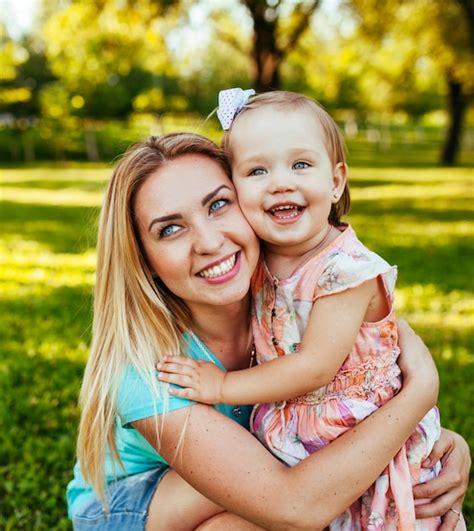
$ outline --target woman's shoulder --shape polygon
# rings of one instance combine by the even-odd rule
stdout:
[[[127,427],[133,422],[141,419],[166,413],[192,405],[195,402],[182,398],[173,396],[168,393],[168,384],[158,381],[158,371],[156,367],[138,367],[130,363],[123,368],[117,391],[117,412],[122,426]],[[183,345],[190,353],[191,357],[197,357],[192,354],[196,351],[188,347],[184,340]]]

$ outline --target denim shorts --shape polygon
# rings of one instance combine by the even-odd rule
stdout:
[[[164,476],[168,471],[170,467],[162,467],[119,479],[109,484],[108,489],[109,512],[105,513],[97,499],[92,500],[80,509],[73,519],[73,527],[75,531],[92,530],[110,531],[115,530],[144,531],[147,519],[149,506],[157,487]]]

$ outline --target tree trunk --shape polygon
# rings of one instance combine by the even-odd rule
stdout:
[[[296,17],[293,28],[286,37],[285,42],[277,43],[277,28],[279,21],[281,0],[266,1],[262,0],[243,0],[253,19],[254,28],[252,58],[254,64],[253,83],[258,92],[263,92],[280,88],[280,68],[283,61],[294,48],[302,34],[308,26],[312,15],[320,5],[321,0],[313,0],[302,3],[294,2],[291,16]]]
[[[251,13],[253,19],[254,27],[252,58],[254,64],[253,73],[253,84],[258,93],[280,88],[280,81],[279,68],[281,60],[281,54],[277,46],[276,39],[276,26],[277,18],[273,19],[265,15],[268,8],[267,3],[260,0],[247,0],[246,4]]]
[[[89,123],[85,123],[85,138],[86,150],[87,156],[89,161],[94,161],[94,162],[99,160],[99,154],[96,135],[96,131],[94,126]]]
[[[35,151],[33,139],[29,132],[28,132],[23,132],[22,137],[22,143],[24,159],[25,162],[35,162]]]
[[[460,146],[464,119],[466,107],[466,99],[463,93],[462,83],[448,78],[449,118],[449,125],[440,164],[450,166],[454,165]]]

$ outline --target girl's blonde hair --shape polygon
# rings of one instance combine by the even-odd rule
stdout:
[[[344,141],[341,133],[335,121],[321,105],[313,99],[302,94],[286,91],[273,91],[252,96],[238,114],[234,120],[229,130],[225,131],[222,140],[222,146],[232,159],[232,151],[231,140],[232,128],[242,114],[249,110],[261,108],[267,106],[273,106],[278,108],[299,109],[303,108],[311,112],[322,128],[325,136],[326,146],[333,168],[340,163],[346,165],[346,151]],[[329,216],[329,222],[335,225],[339,224],[342,216],[348,212],[350,207],[350,196],[349,187],[347,181],[343,193],[337,203],[333,204]]]
[[[148,177],[166,163],[188,154],[198,154],[216,161],[230,178],[231,172],[226,153],[211,141],[199,135],[187,133],[174,133],[158,137],[153,137],[128,149],[115,168],[104,199],[99,222],[97,248],[97,264],[92,343],[80,395],[82,411],[78,440],[78,456],[83,476],[86,482],[92,485],[98,497],[106,508],[105,456],[108,449],[114,461],[121,464],[115,441],[116,403],[118,389],[123,372],[127,366],[134,366],[156,392],[155,365],[164,355],[181,352],[182,333],[190,328],[190,315],[184,303],[166,289],[154,275],[149,266],[141,244],[134,216],[134,202],[138,190]]]

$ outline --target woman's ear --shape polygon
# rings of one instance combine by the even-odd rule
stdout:
[[[332,203],[337,203],[341,197],[344,191],[346,185],[347,179],[347,166],[344,162],[339,162],[335,167],[333,175],[333,190]]]

